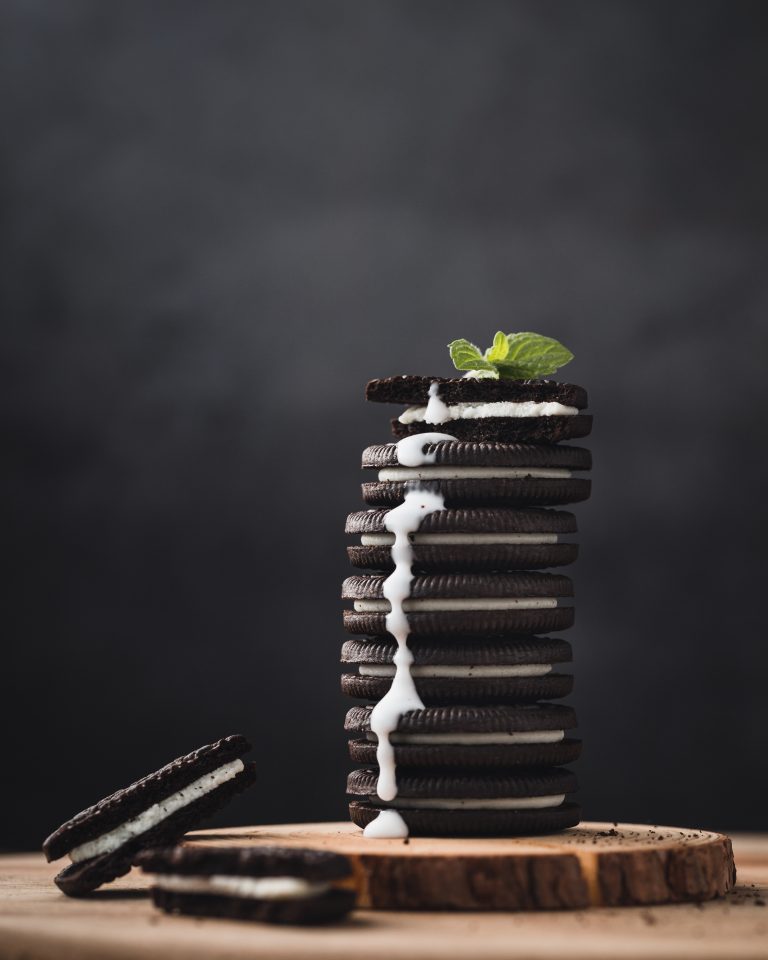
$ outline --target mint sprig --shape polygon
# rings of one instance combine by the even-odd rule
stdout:
[[[495,334],[492,346],[483,352],[475,345],[465,339],[454,340],[448,345],[451,358],[457,370],[473,372],[476,376],[509,379],[534,379],[554,373],[573,359],[573,354],[557,340],[531,332],[505,334],[500,331]]]

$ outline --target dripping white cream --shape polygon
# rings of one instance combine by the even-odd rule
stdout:
[[[410,535],[416,532],[424,518],[431,513],[445,509],[442,494],[416,489],[408,489],[402,504],[387,513],[385,528],[395,537],[390,550],[395,569],[384,582],[383,595],[389,608],[386,617],[386,629],[397,641],[397,650],[393,659],[395,670],[391,686],[383,698],[374,706],[370,721],[371,731],[377,736],[377,761],[379,769],[377,793],[381,801],[390,802],[397,796],[396,765],[390,735],[394,732],[403,713],[424,708],[411,674],[413,656],[407,644],[410,628],[404,605],[411,592],[413,554]],[[431,434],[407,439],[397,446],[399,463],[405,461],[411,465],[434,462],[435,453],[426,453],[425,444],[454,440],[449,435]],[[380,815],[365,827],[364,836],[377,838],[402,838],[408,835],[407,825],[396,811],[386,811],[387,816]],[[437,417],[441,405],[436,382],[430,387],[430,401]]]

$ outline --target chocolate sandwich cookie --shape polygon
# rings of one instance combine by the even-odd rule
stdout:
[[[493,574],[439,574],[414,576],[410,584],[410,596],[403,603],[412,636],[440,636],[449,637],[496,636],[508,634],[535,634],[566,629],[574,623],[574,607],[561,605],[563,600],[573,596],[573,584],[569,578],[558,574],[525,571],[517,573]],[[387,635],[386,617],[391,605],[384,597],[383,588],[386,577],[382,575],[358,575],[345,579],[342,588],[342,598],[354,601],[354,610],[344,610],[344,627],[352,634]]]
[[[577,530],[574,514],[561,511],[538,509],[517,510],[484,508],[461,508],[436,511],[424,517],[417,532],[410,536],[412,551],[412,570],[419,572],[501,571],[545,568],[569,564],[577,558],[578,545],[565,539]],[[347,547],[348,556],[354,566],[377,570],[393,569],[392,548],[396,536],[387,529],[388,508],[354,512],[348,516],[345,529],[347,533],[359,535],[361,544]]]
[[[366,387],[366,399],[378,402],[409,404],[406,410],[391,422],[393,434],[399,438],[416,433],[434,431],[436,426],[460,440],[547,443],[587,436],[591,431],[592,417],[581,412],[587,405],[587,395],[584,389],[576,385],[547,380],[514,380],[470,377],[452,378],[402,376],[371,381]]]
[[[255,766],[239,758],[250,750],[250,744],[242,735],[232,735],[185,755],[81,812],[54,831],[44,842],[43,851],[48,862],[68,855],[73,862],[55,877],[55,883],[69,896],[82,896],[128,872],[135,856],[146,847],[172,844],[223,806],[235,795],[253,783],[255,776]]]
[[[560,639],[522,637],[516,640],[498,639],[460,643],[441,640],[411,640],[409,646],[413,659],[410,672],[421,700],[427,705],[492,703],[499,704],[556,699],[569,695],[573,686],[573,676],[556,672],[554,665],[572,660],[571,645]],[[379,701],[390,688],[395,674],[394,656],[398,647],[394,642],[350,639],[343,644],[341,659],[343,664],[356,666],[360,673],[344,673],[341,679],[342,692],[352,697],[373,701]],[[546,761],[552,763],[569,762],[569,758]],[[371,760],[352,757],[364,763]]]
[[[566,795],[576,790],[576,778],[570,771],[555,767],[538,769],[520,768],[510,772],[489,770],[486,774],[468,774],[410,769],[397,771],[398,792],[394,800],[385,803],[376,795],[378,772],[374,769],[355,770],[348,776],[347,791],[354,798],[349,805],[350,817],[355,824],[364,828],[384,809],[395,808],[405,822],[412,836],[465,836],[535,834],[552,832],[576,825],[580,818],[580,806],[566,801]]]
[[[399,463],[397,444],[371,445],[363,451],[362,468],[378,471],[377,480],[362,483],[363,500],[371,506],[391,506],[401,502],[407,489],[416,482],[420,487],[442,494],[446,507],[517,507],[558,505],[587,500],[591,491],[591,480],[576,474],[591,468],[591,451],[580,447],[524,443],[449,442],[425,443],[424,451],[435,460],[420,466],[404,466]]]
[[[355,905],[350,862],[343,855],[323,850],[281,847],[216,847],[185,845],[170,848],[144,850],[135,860],[142,870],[153,875],[151,895],[155,905],[166,912],[283,924],[309,925],[336,922],[344,918]]]
[[[394,749],[396,766],[431,768],[503,768],[511,766],[553,766],[572,762],[580,756],[581,740],[568,737],[566,732],[576,726],[576,715],[572,708],[561,705],[539,703],[529,704],[481,706],[465,705],[428,706],[423,709],[409,711],[401,715],[395,732],[389,736]],[[377,738],[370,728],[372,706],[356,706],[347,711],[345,730],[364,735],[349,742],[350,757],[355,763],[376,764]]]

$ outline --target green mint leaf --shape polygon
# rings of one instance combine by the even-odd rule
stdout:
[[[504,360],[509,351],[509,341],[507,335],[498,330],[494,337],[493,345],[485,351],[485,359],[492,363]]]
[[[501,377],[513,379],[528,379],[537,378],[554,373],[573,359],[573,354],[557,340],[531,332],[523,332],[508,335],[508,352],[502,361],[497,361],[496,365]]]
[[[465,339],[459,339],[451,342],[448,346],[451,358],[457,370],[479,370],[488,371],[491,376],[498,376],[495,366],[484,358],[478,347]]]
[[[554,373],[573,359],[573,354],[557,340],[531,332],[505,334],[500,331],[495,334],[492,346],[482,353],[478,347],[465,339],[454,340],[449,345],[450,355],[456,369],[469,372],[473,376],[512,379],[535,379]]]

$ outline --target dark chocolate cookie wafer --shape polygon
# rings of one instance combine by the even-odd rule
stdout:
[[[569,695],[573,686],[572,675],[556,673],[554,664],[570,661],[572,657],[570,644],[560,639],[523,637],[516,640],[495,640],[458,643],[441,640],[413,640],[408,644],[415,661],[409,669],[421,699],[426,705],[486,703],[507,703],[557,699]],[[390,641],[360,640],[350,639],[342,647],[342,663],[358,666],[359,672],[342,674],[341,686],[344,693],[355,698],[378,701],[390,688],[395,671],[393,660],[397,647]],[[560,763],[568,760],[550,761]]]
[[[365,396],[368,401],[420,406],[428,404],[430,386],[436,382],[440,399],[447,404],[469,403],[478,404],[493,402],[556,402],[581,409],[588,407],[588,397],[585,389],[577,385],[545,379],[519,380],[467,377],[446,378],[404,375],[372,380],[366,386]]]
[[[579,822],[580,810],[576,804],[564,802],[566,795],[576,790],[576,777],[569,771],[558,768],[518,768],[514,772],[490,771],[470,775],[406,769],[398,771],[398,794],[391,803],[383,803],[376,793],[377,773],[375,769],[354,770],[348,777],[347,792],[355,798],[349,806],[351,819],[360,827],[365,827],[382,809],[393,808],[402,816],[412,836],[466,836],[532,834],[554,832],[574,825]]]
[[[515,766],[552,766],[573,762],[580,754],[581,744],[579,740],[566,737],[566,731],[576,727],[576,717],[572,708],[553,704],[526,704],[513,706],[480,706],[466,705],[434,706],[404,714],[390,740],[394,747],[396,767],[451,768],[501,768]],[[376,738],[370,729],[371,706],[350,708],[345,721],[345,730],[365,736],[349,742],[350,756],[355,763],[376,764]]]
[[[416,467],[401,466],[398,461],[397,444],[372,445],[363,451],[362,468],[378,471],[377,480],[362,483],[363,500],[373,506],[391,506],[402,501],[409,484],[416,482],[422,487],[443,494],[446,507],[515,507],[557,505],[586,500],[590,496],[591,480],[574,474],[591,469],[591,453],[582,447],[522,443],[441,442],[424,444],[425,453],[435,458],[435,462]]]
[[[153,875],[152,897],[155,905],[167,912],[284,924],[308,925],[336,922],[344,918],[354,906],[355,900],[350,863],[345,856],[330,851],[290,847],[208,847],[186,845],[165,849],[145,850],[135,860],[144,871]]]
[[[68,854],[73,862],[56,876],[55,881],[61,890],[72,897],[87,894],[99,886],[127,873],[136,854],[148,846],[171,844],[223,806],[233,796],[253,783],[255,776],[254,764],[244,764],[240,758],[251,748],[245,737],[234,735],[205,746],[178,759],[83,811],[54,831],[43,844],[44,855],[50,862]]]
[[[576,532],[576,521],[573,514],[562,511],[535,509],[520,510],[477,508],[473,509],[448,509],[435,512],[424,517],[418,531],[410,537],[413,555],[412,569],[417,572],[501,571],[545,568],[569,564],[577,558],[578,545],[563,538]],[[392,548],[395,536],[386,529],[388,509],[352,512],[347,519],[346,532],[360,536],[361,544],[346,548],[353,566],[375,570],[393,569]]]
[[[432,636],[461,637],[543,633],[565,629],[573,624],[574,610],[572,606],[560,606],[562,599],[573,597],[573,584],[563,575],[524,571],[526,572],[486,575],[468,573],[415,576],[411,582],[410,597],[402,604],[407,614],[412,636]],[[383,597],[384,575],[357,575],[344,580],[341,598],[354,601],[354,610],[344,610],[344,626],[350,633],[379,636],[387,634],[386,617],[390,605]]]

